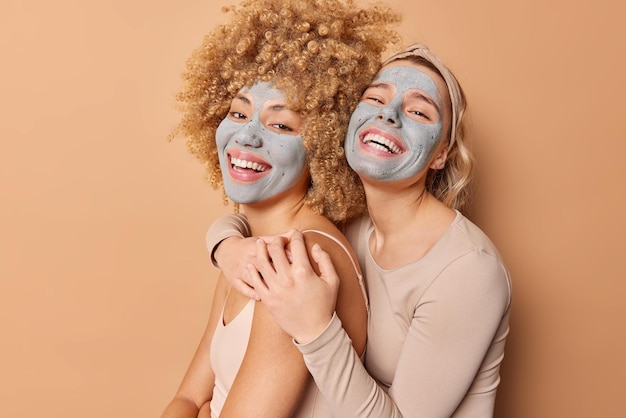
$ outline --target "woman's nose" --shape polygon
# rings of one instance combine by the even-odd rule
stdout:
[[[235,142],[243,146],[258,148],[262,146],[263,144],[262,138],[259,131],[260,127],[256,121],[250,121],[243,126],[241,130],[237,133],[235,138]]]
[[[395,127],[400,127],[400,119],[398,113],[395,108],[396,107],[391,106],[387,106],[382,108],[377,118],[379,120]]]

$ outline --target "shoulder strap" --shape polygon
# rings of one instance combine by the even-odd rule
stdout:
[[[358,279],[361,289],[367,311],[369,314],[369,303],[366,289],[365,287],[363,275],[361,274],[360,269],[358,265],[355,261],[350,251],[346,247],[343,243],[334,236],[325,232],[318,230],[304,230],[301,234],[310,233],[316,233],[332,240],[340,246],[348,256],[352,264]]]

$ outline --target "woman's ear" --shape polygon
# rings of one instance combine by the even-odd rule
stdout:
[[[448,148],[447,145],[442,147],[441,151],[439,153],[432,162],[429,167],[434,170],[439,170],[443,168],[447,159],[448,152]]]

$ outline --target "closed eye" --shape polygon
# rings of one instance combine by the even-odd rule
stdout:
[[[413,115],[423,117],[429,119],[428,115],[425,113],[419,110],[409,110],[407,112]]]
[[[361,101],[376,105],[384,105],[388,102],[389,96],[392,93],[391,88],[392,87],[385,83],[378,83],[369,86],[363,93],[361,97]]]
[[[438,106],[434,100],[419,90],[415,90],[407,94],[405,101],[405,109],[406,113],[419,120],[424,120],[429,123],[435,123],[439,118],[439,113]]]
[[[380,98],[375,96],[367,96],[369,97],[364,97],[363,100],[364,101],[377,104],[384,105],[384,101]]]

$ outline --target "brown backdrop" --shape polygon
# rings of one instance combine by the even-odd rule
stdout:
[[[157,417],[174,393],[204,327],[216,275],[204,249],[204,233],[211,220],[229,210],[203,180],[201,166],[188,155],[181,140],[169,144],[165,138],[177,119],[173,98],[186,57],[220,17],[219,8],[228,1],[42,1],[7,0],[0,7],[0,134],[3,142],[0,154],[0,333],[0,417]],[[624,181],[626,70],[623,57],[626,52],[619,2],[603,0],[578,5],[569,1],[496,2],[481,0],[433,2],[391,2],[406,13],[402,30],[408,42],[425,41],[456,71],[470,98],[473,146],[479,162],[476,203],[471,216],[496,242],[514,278],[514,309],[497,408],[497,417],[617,417],[626,414],[625,386],[626,318],[622,236],[626,235]]]

